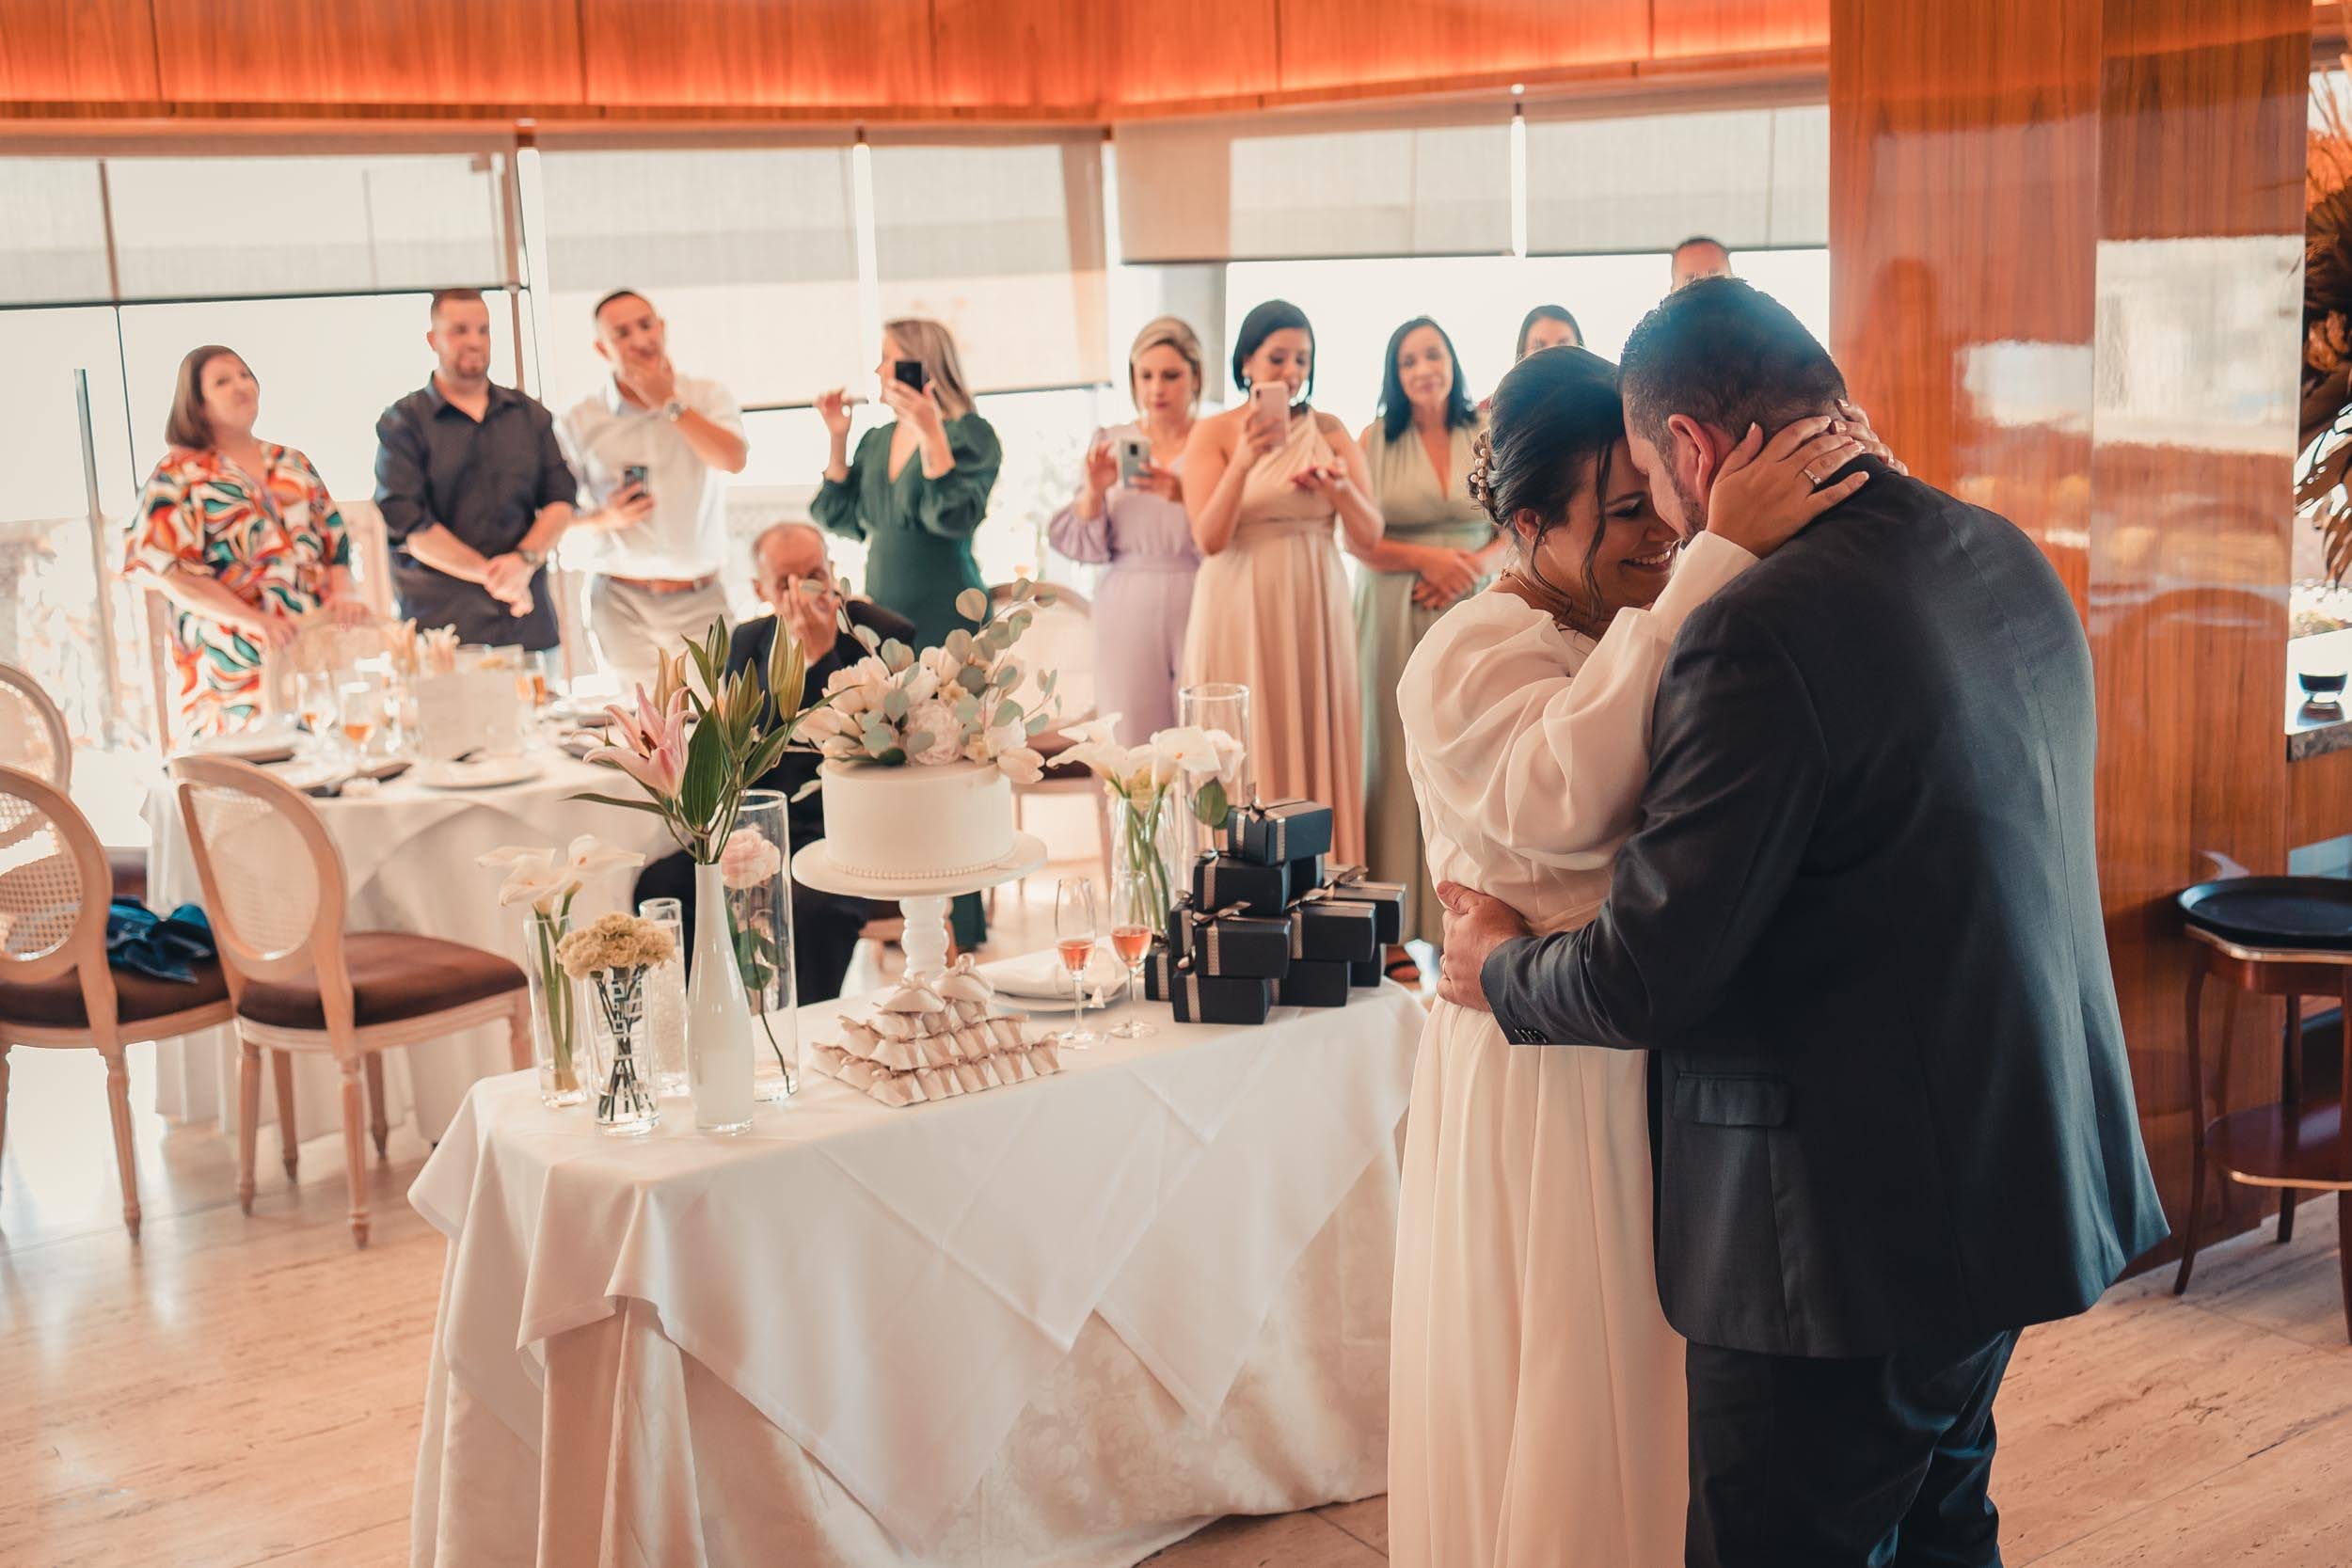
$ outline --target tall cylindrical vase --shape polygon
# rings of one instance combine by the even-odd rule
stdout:
[[[1185,838],[1178,821],[1183,810],[1176,789],[1139,804],[1112,790],[1109,802],[1112,824],[1112,904],[1108,918],[1113,928],[1139,925],[1156,932],[1165,928],[1175,898],[1184,886],[1189,863],[1184,857]]]
[[[533,1053],[540,1098],[549,1109],[582,1104],[590,1096],[593,1072],[576,988],[556,958],[557,946],[570,928],[566,913],[525,907],[520,936],[520,961],[528,981]]]
[[[790,879],[787,868],[791,851],[786,797],[776,790],[746,790],[722,865],[726,874],[733,950],[755,1023],[754,1076],[755,1097],[761,1101],[782,1101],[796,1091],[802,1071],[795,1009],[797,1002],[792,944]]]
[[[731,943],[727,892],[720,863],[697,863],[694,870],[695,912],[694,960],[691,965],[687,1015],[690,1091],[697,1130],[727,1133],[748,1131],[754,1116],[753,1055],[755,1026]]]
[[[1180,726],[1219,731],[1240,742],[1243,749],[1240,764],[1225,784],[1229,803],[1236,806],[1248,803],[1252,796],[1254,774],[1254,743],[1251,732],[1251,698],[1248,687],[1238,683],[1203,683],[1180,689],[1178,718]],[[1204,850],[1222,848],[1223,835],[1219,830],[1200,822],[1189,803],[1204,780],[1189,773],[1179,784],[1186,800],[1178,844],[1185,865]]]

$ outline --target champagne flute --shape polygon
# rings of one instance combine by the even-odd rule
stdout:
[[[384,701],[381,688],[374,681],[362,680],[344,685],[340,691],[341,731],[342,738],[352,750],[355,761],[363,756],[382,720]]]
[[[1140,1020],[1143,963],[1150,951],[1154,931],[1147,913],[1153,902],[1150,879],[1131,867],[1120,867],[1116,877],[1112,896],[1111,943],[1128,973],[1128,1004],[1122,1022],[1108,1031],[1109,1037],[1127,1041],[1156,1036],[1157,1028]]]
[[[297,713],[310,737],[309,748],[313,756],[323,757],[333,749],[333,732],[340,717],[340,703],[334,676],[326,671],[306,671],[297,673],[295,691]]]
[[[1084,1027],[1085,1001],[1084,979],[1099,939],[1096,894],[1092,879],[1066,877],[1057,879],[1056,896],[1057,950],[1072,978],[1074,1014],[1073,1030],[1061,1036],[1061,1043],[1076,1049],[1089,1049],[1102,1037]]]

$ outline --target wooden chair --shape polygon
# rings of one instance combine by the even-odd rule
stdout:
[[[380,1053],[502,1020],[508,1023],[514,1067],[530,1066],[532,1038],[524,972],[502,957],[458,942],[407,932],[345,930],[347,879],[341,856],[310,799],[255,767],[229,759],[187,755],[170,763],[178,800],[220,949],[240,1042],[240,1202],[250,1213],[254,1193],[261,1051],[330,1053],[342,1076],[342,1117],[353,1238],[364,1246],[369,1231],[360,1085],[363,1071],[374,1101],[373,1130],[379,1158],[388,1139]],[[286,1079],[280,1078],[281,1119],[291,1111]],[[287,1161],[293,1166],[291,1121],[286,1119]]]
[[[2186,1037],[2192,1109],[2192,1185],[2173,1294],[2185,1293],[2199,1247],[2207,1165],[2214,1164],[2227,1180],[2280,1190],[2279,1243],[2290,1242],[2298,1193],[2334,1191],[2343,1230],[2352,1239],[2352,1143],[2344,1114],[2344,1090],[2352,1087],[2352,951],[2253,948],[2192,925],[2187,933],[2197,942],[2186,993]],[[2201,1044],[2201,1001],[2207,978],[2219,978],[2241,991],[2287,999],[2280,1101],[2208,1118]],[[2344,1031],[2338,1099],[2310,1103],[2303,1095],[2301,1001],[2304,996],[2332,996],[2342,1003]],[[2217,1102],[2229,1084],[2236,997],[2226,992],[2220,1043],[2214,1075]],[[2352,1244],[2344,1244],[2339,1256],[2348,1337],[2352,1335]]]
[[[1017,647],[1028,673],[1010,694],[1029,707],[1038,702],[1037,683],[1042,672],[1058,671],[1056,691],[1062,712],[1054,729],[1034,741],[1046,761],[1045,776],[1034,784],[1012,784],[1015,830],[1025,829],[1025,802],[1038,797],[1086,796],[1093,800],[1102,872],[1107,884],[1111,859],[1108,805],[1101,782],[1081,766],[1057,764],[1054,757],[1070,743],[1055,732],[1093,720],[1097,713],[1094,671],[1094,637],[1091,602],[1074,590],[1057,584],[1049,588],[1053,602],[1037,607],[1034,622]],[[992,614],[1001,614],[1014,606],[1011,584],[990,589]],[[997,889],[986,895],[987,911],[993,915]]]
[[[0,765],[21,768],[70,796],[73,753],[69,726],[61,710],[35,677],[16,666],[0,663]],[[147,857],[144,848],[106,848],[114,895],[144,899],[147,892]]]
[[[109,968],[105,944],[108,901],[85,893],[110,885],[105,852],[87,820],[59,788],[21,768],[0,767],[0,856],[8,866],[0,876],[0,1139],[5,1139],[8,1050],[14,1045],[95,1049],[106,1065],[108,1099],[127,1228],[135,1239],[141,1222],[124,1052],[128,1044],[168,1038],[227,1023],[230,1011],[227,983],[218,962],[196,963],[193,983],[162,980]]]

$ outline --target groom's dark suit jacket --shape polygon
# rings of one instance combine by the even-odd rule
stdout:
[[[1866,460],[1874,475],[1859,492],[1724,589],[1685,622],[1661,683],[1641,826],[1618,857],[1607,906],[1584,930],[1505,943],[1486,964],[1484,986],[1510,1038],[1655,1049],[1661,1055],[1657,1268],[1667,1319],[1692,1341],[1770,1354],[1840,1357],[1979,1337],[2080,1311],[2166,1229],[2142,1148],[2103,928],[2093,848],[2093,678],[2082,624],[2062,584],[2035,545],[2006,520]]]

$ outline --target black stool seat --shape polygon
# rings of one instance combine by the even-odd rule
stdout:
[[[2352,954],[2352,878],[2288,877],[2246,877],[2201,883],[2178,895],[2184,919],[2191,926],[2243,947],[2263,950]]]

